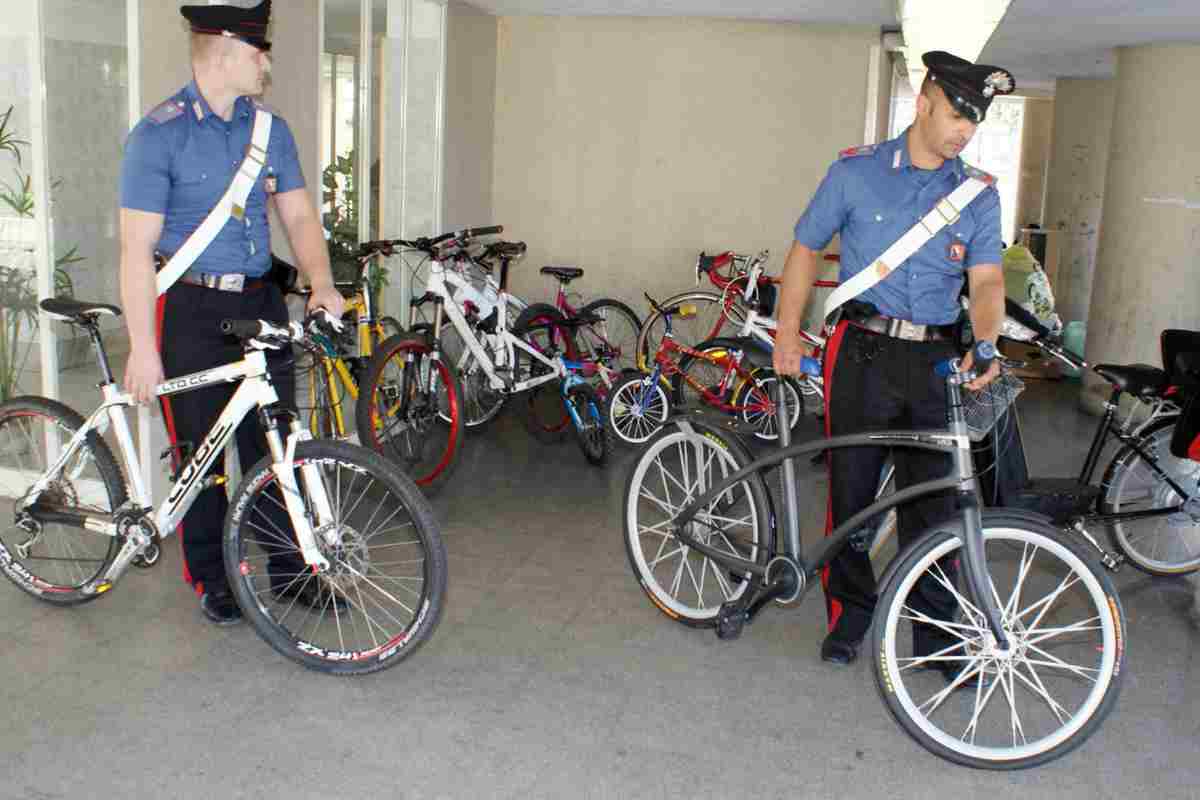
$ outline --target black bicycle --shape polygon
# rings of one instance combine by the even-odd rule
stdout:
[[[936,755],[964,765],[996,769],[1027,768],[1060,757],[1087,740],[1111,710],[1119,692],[1124,662],[1125,616],[1109,576],[1089,551],[1038,514],[1002,509],[980,509],[960,386],[976,377],[948,361],[937,368],[946,378],[949,423],[945,429],[863,433],[790,446],[790,432],[781,431],[780,449],[754,461],[734,433],[737,422],[698,415],[676,418],[646,445],[627,482],[623,507],[627,553],[640,584],[659,611],[684,625],[714,628],[722,639],[735,639],[767,604],[799,602],[833,558],[867,522],[897,505],[937,492],[954,491],[962,514],[924,534],[894,559],[883,576],[870,638],[877,687],[890,713],[911,736]],[[841,524],[808,559],[800,548],[796,461],[818,450],[861,446],[908,447],[951,454],[953,466],[946,476],[891,493]],[[958,604],[952,618],[937,618],[924,611],[923,594],[940,585]],[[763,475],[776,466],[782,482],[782,526]],[[927,640],[931,632],[947,643],[933,652],[914,651],[914,636]],[[965,592],[954,574],[961,563]]]
[[[1162,368],[1146,364],[1088,364],[1082,357],[1065,348],[1048,329],[1010,300],[1001,335],[1027,344],[1077,370],[1090,369],[1112,387],[1078,476],[1030,478],[1022,444],[1019,415],[1012,411],[996,427],[998,434],[991,444],[992,450],[977,454],[976,464],[981,473],[998,461],[1003,469],[984,476],[982,495],[986,505],[1015,506],[1045,514],[1057,524],[1082,536],[1100,553],[1103,564],[1115,570],[1125,558],[1141,570],[1154,575],[1182,575],[1200,570],[1200,461],[1174,455],[1169,447],[1186,402],[1196,391],[1177,363],[1181,357],[1200,350],[1200,331],[1166,330],[1160,335]],[[1107,529],[1119,553],[1107,553],[1091,531]],[[1119,444],[1113,452],[1108,445],[1114,440]]]

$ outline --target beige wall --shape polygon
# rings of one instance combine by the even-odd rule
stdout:
[[[1113,122],[1099,246],[1089,316],[1086,356],[1090,363],[1160,363],[1159,332],[1168,327],[1200,329],[1197,278],[1197,250],[1200,245],[1200,211],[1182,205],[1200,196],[1200,149],[1196,145],[1196,130],[1200,128],[1200,106],[1180,101],[1179,76],[1200,74],[1200,44],[1119,48],[1115,105],[1119,110]],[[1180,204],[1159,204],[1152,199],[1174,200]]]
[[[839,149],[861,143],[864,129],[870,46],[878,43],[878,31],[865,27],[827,27],[671,18],[578,18],[512,17],[500,19],[496,95],[494,207],[497,221],[530,246],[530,255],[513,274],[513,289],[531,300],[546,297],[551,287],[537,269],[545,263],[578,264],[588,272],[577,285],[582,294],[619,296],[644,314],[643,289],[661,297],[693,286],[695,257],[699,251],[772,249],[771,271],[780,271],[794,224]]]
[[[465,3],[454,0],[448,4],[445,87],[444,162],[442,227],[446,230],[493,224],[492,193],[496,74],[497,18],[486,14]]]
[[[318,0],[286,0],[286,14],[275,11],[270,31],[273,61],[272,82],[263,99],[287,121],[295,137],[307,183],[316,202],[320,183],[318,94],[320,55]],[[141,0],[141,52],[142,110],[148,111],[191,81],[188,28],[178,9],[188,3],[177,0]],[[286,258],[291,258],[291,251],[277,219],[272,219],[272,250]]]
[[[1026,99],[1022,133],[1021,166],[1016,209],[1018,227],[1024,227],[1032,223],[1043,224],[1044,198],[1053,137],[1054,103],[1052,99],[1030,97]]]
[[[1044,225],[1061,231],[1059,267],[1055,289],[1057,310],[1064,321],[1087,320],[1092,289],[1106,179],[1110,138],[1116,94],[1116,81],[1111,79],[1060,79],[1056,86],[1054,136],[1050,167]]]

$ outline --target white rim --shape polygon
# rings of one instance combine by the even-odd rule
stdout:
[[[1136,562],[1159,572],[1186,572],[1200,566],[1200,524],[1194,523],[1185,511],[1174,515],[1128,523],[1114,522],[1113,530],[1124,550]],[[1113,481],[1113,511],[1153,509],[1177,504],[1181,498],[1169,485],[1157,478],[1141,457],[1131,452],[1130,460],[1118,467],[1120,473]],[[1158,466],[1183,487],[1196,486],[1200,471],[1200,462],[1174,457],[1169,450],[1169,440],[1175,428],[1167,427],[1154,432],[1144,444],[1144,449],[1158,456]],[[1122,495],[1128,482],[1139,478],[1143,482],[1129,498]],[[1169,557],[1170,553],[1181,551],[1183,559]],[[1169,558],[1160,557],[1165,549]],[[1131,530],[1127,532],[1125,525],[1131,525]]]
[[[656,385],[647,407],[639,417],[633,410],[642,386],[642,378],[619,386],[613,393],[609,414],[610,425],[619,438],[630,444],[640,444],[646,442],[662,427],[669,415],[669,401],[661,385]]]
[[[637,463],[628,494],[626,512],[626,536],[639,578],[660,604],[671,612],[691,619],[705,619],[715,616],[722,603],[739,597],[749,585],[748,580],[732,585],[726,570],[717,568],[706,558],[700,560],[698,569],[689,559],[690,549],[679,544],[669,532],[670,523],[686,505],[719,480],[737,470],[739,465],[733,453],[707,436],[674,431],[665,435],[649,446]],[[711,507],[697,515],[697,520],[737,527],[737,533],[747,531],[756,536],[759,529],[759,514],[748,484],[743,483],[731,491],[745,493],[750,515],[740,518],[724,518]],[[699,607],[680,602],[678,596],[684,588],[701,599],[711,592],[719,594],[720,600],[714,605]],[[646,526],[637,518],[641,500],[647,500],[659,509],[663,520]],[[659,456],[669,449],[676,449],[682,456],[682,468],[675,474],[664,468]],[[668,565],[672,587],[665,587],[659,581],[654,569]],[[761,543],[757,543],[744,557],[754,559]],[[729,538],[713,536],[713,543],[722,541],[732,550]],[[654,554],[649,562],[645,548]],[[685,446],[693,452],[683,453]]]
[[[1006,623],[1036,614],[1033,625],[1012,638],[1030,645],[1029,650],[1042,657],[1049,655],[1035,648],[1036,644],[1057,635],[1092,629],[1083,627],[1094,622],[1103,634],[1098,668],[1067,665],[1074,673],[1095,674],[1094,684],[1083,703],[1054,732],[1030,742],[1003,747],[984,747],[964,740],[979,731],[970,729],[997,695],[1009,704],[1013,738],[1024,736],[1014,698],[1018,687],[1039,695],[1061,721],[1067,709],[1052,709],[1054,701],[1027,657],[1010,659],[1005,666],[991,665],[999,672],[1007,670],[1008,678],[984,680],[975,692],[973,719],[961,738],[954,737],[932,722],[920,707],[932,703],[934,713],[956,692],[954,683],[919,704],[910,694],[898,662],[896,632],[903,605],[895,602],[886,611],[882,657],[886,685],[894,694],[906,717],[938,744],[953,752],[985,761],[1010,762],[1045,754],[1068,740],[1092,719],[1111,685],[1119,648],[1124,646],[1115,619],[1116,610],[1110,606],[1102,586],[1089,569],[1071,550],[1047,535],[1015,528],[999,526],[986,529],[985,540],[1000,539],[1023,543],[1019,575],[1008,603],[1001,599],[999,603]],[[1035,626],[1060,594],[1075,583],[1064,578],[1057,589],[1038,602],[1028,603],[1019,594],[1037,552],[1042,551],[1054,555],[1071,570],[1086,589],[1096,612],[1095,616],[1048,634]],[[951,537],[923,556],[918,566],[904,575],[894,597],[905,599],[920,576],[939,559],[959,547],[959,539]],[[972,624],[973,606],[960,592],[955,591],[970,624],[956,626],[982,635],[987,623]],[[986,667],[980,658],[974,659],[955,683]],[[1026,674],[1011,666],[1019,662],[1028,668]],[[1044,634],[1035,640],[1034,633]],[[1016,602],[1024,607],[1017,611]]]

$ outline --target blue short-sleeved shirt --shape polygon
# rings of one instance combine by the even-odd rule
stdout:
[[[982,175],[958,158],[945,161],[938,170],[923,170],[912,165],[907,145],[907,133],[878,145],[844,151],[841,158],[833,163],[794,230],[795,241],[817,252],[827,246],[835,233],[841,234],[840,278],[843,282],[871,264],[971,174]],[[991,185],[964,209],[958,221],[945,227],[902,265],[857,298],[875,305],[882,314],[920,324],[946,324],[957,320],[960,308],[958,298],[967,269],[980,264],[1001,264],[1001,215],[999,194]]]
[[[213,113],[194,81],[143,118],[128,136],[121,170],[120,189],[122,207],[165,215],[158,251],[172,255],[199,226],[227,190],[246,153],[252,135],[256,104],[249,97],[238,97],[230,123]],[[194,263],[191,269],[211,273],[242,273],[255,277],[266,273],[271,265],[267,202],[268,181],[273,179],[275,192],[282,193],[306,186],[292,134],[286,122],[276,115],[273,119],[266,162],[247,201],[244,220],[229,219],[217,237]]]

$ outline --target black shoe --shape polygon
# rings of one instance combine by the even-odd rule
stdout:
[[[205,592],[201,598],[201,610],[206,619],[217,626],[227,626],[239,623],[242,619],[242,612],[235,599],[229,591]]]
[[[280,601],[292,601],[296,604],[305,606],[318,611],[335,609],[339,612],[348,610],[349,604],[340,593],[333,591],[319,580],[307,579],[306,580],[293,582],[287,585],[273,588],[272,593],[275,598]]]
[[[835,638],[833,634],[828,634],[821,645],[821,657],[822,661],[843,666],[851,664],[856,660],[858,653],[858,648],[861,642],[851,642]]]

